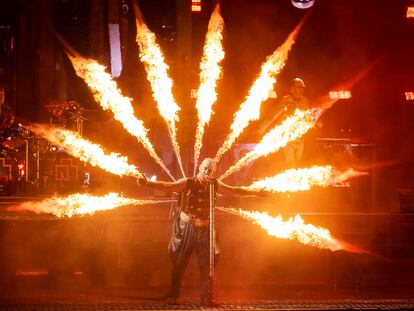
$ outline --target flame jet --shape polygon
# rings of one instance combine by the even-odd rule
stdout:
[[[197,94],[196,106],[198,113],[198,121],[196,131],[194,151],[194,175],[196,174],[202,143],[205,127],[209,123],[212,113],[212,105],[217,101],[216,84],[221,74],[221,68],[219,64],[224,58],[224,52],[222,43],[223,35],[224,21],[220,14],[220,7],[217,5],[211,16],[208,26],[208,29],[204,46],[202,59],[200,65],[200,85]]]
[[[16,206],[12,206],[7,209],[9,211],[31,211],[37,214],[43,213],[52,214],[58,217],[71,217],[77,215],[91,215],[98,211],[103,211],[115,209],[115,208],[128,205],[146,205],[160,203],[160,201],[131,199],[120,196],[118,193],[109,193],[103,196],[93,196],[86,194],[75,193],[77,194],[72,194],[66,197],[55,196],[38,202],[29,201]]]
[[[124,128],[140,142],[153,158],[170,177],[173,181],[175,179],[163,162],[156,153],[152,144],[149,139],[147,134],[148,130],[145,127],[142,120],[137,119],[134,114],[134,110],[131,103],[133,99],[123,96],[116,83],[107,71],[105,66],[100,65],[97,61],[83,57],[77,52],[65,41],[61,35],[54,31],[52,27],[48,25],[51,30],[62,44],[74,68],[77,75],[82,78],[91,90],[95,99],[103,109],[112,111],[116,120],[120,121]]]
[[[341,183],[351,178],[366,175],[368,173],[356,171],[350,168],[343,172],[336,170],[331,166],[314,166],[309,168],[295,169],[290,169],[283,172],[272,177],[265,178],[261,180],[256,181],[249,186],[243,188],[251,190],[264,190],[272,192],[293,192],[310,190],[313,186],[326,187]]]
[[[84,80],[92,91],[95,99],[101,106],[105,110],[109,110],[113,112],[114,118],[121,122],[123,126],[129,133],[137,138],[140,141],[152,157],[174,181],[175,179],[163,162],[156,153],[154,148],[147,135],[148,129],[145,128],[142,120],[137,119],[134,115],[134,111],[131,103],[133,99],[122,96],[120,91],[117,87],[116,83],[108,72],[106,72],[106,68],[94,60],[83,58],[78,56],[74,57],[68,53],[68,55],[78,76]]]
[[[258,225],[266,231],[271,236],[283,239],[295,240],[303,244],[322,249],[327,249],[333,251],[337,251],[342,250],[362,254],[368,252],[353,246],[347,243],[334,238],[328,229],[322,227],[318,227],[311,224],[306,224],[299,214],[285,221],[281,215],[275,217],[271,216],[266,212],[251,211],[247,211],[239,209],[227,208],[218,208],[219,210],[239,216],[253,223]]]
[[[216,164],[218,163],[223,155],[233,144],[242,132],[249,124],[252,121],[260,119],[260,110],[262,102],[268,99],[275,83],[276,83],[276,77],[283,68],[287,60],[289,51],[295,42],[297,36],[303,24],[304,20],[290,33],[290,34],[285,42],[278,48],[274,51],[272,55],[268,56],[266,62],[262,64],[260,75],[253,84],[249,91],[249,93],[245,100],[241,105],[239,110],[235,114],[233,122],[231,126],[231,132],[228,136],[223,144],[218,151],[215,157]]]
[[[291,142],[301,137],[309,131],[315,125],[317,120],[325,111],[333,106],[339,99],[330,99],[328,95],[326,95],[315,105],[319,108],[314,108],[303,110],[296,109],[294,113],[286,118],[281,124],[276,126],[263,136],[262,140],[257,144],[253,150],[248,153],[235,164],[226,171],[219,179],[223,179],[261,157],[277,151]],[[351,78],[343,83],[337,85],[337,88],[343,88],[350,89],[384,58],[383,56],[377,59],[357,73]]]
[[[172,93],[172,81],[167,72],[169,67],[165,62],[161,47],[157,44],[155,35],[147,26],[137,5],[134,3],[134,10],[136,18],[136,26],[137,30],[136,39],[140,50],[139,55],[141,61],[144,65],[147,72],[147,78],[150,82],[153,93],[153,96],[158,105],[157,106],[160,114],[167,124],[167,125],[174,151],[176,155],[181,172],[184,178],[185,175],[180,154],[180,148],[177,139],[177,133],[176,124],[179,120],[178,113],[180,109],[175,100]]]
[[[301,137],[309,131],[314,125],[322,110],[314,108],[305,110],[296,109],[293,114],[285,119],[281,124],[276,126],[266,134],[265,134],[260,142],[249,152],[245,156],[238,160],[238,162],[229,168],[219,179],[223,179],[235,172],[246,166],[253,161],[261,157],[277,151],[281,148],[285,146],[290,142],[295,140]]]
[[[78,133],[58,128],[47,128],[43,126],[36,126],[34,130],[37,134],[42,136],[53,144],[64,148],[68,153],[82,161],[89,163],[90,165],[99,167],[110,173],[121,176],[125,175],[139,177],[143,176],[134,165],[128,164],[128,158],[117,153],[106,154],[102,147],[87,140],[81,137]]]

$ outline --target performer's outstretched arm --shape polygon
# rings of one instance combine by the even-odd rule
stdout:
[[[262,190],[254,190],[246,189],[241,187],[233,186],[228,185],[223,182],[219,180],[217,181],[219,186],[218,188],[218,192],[222,194],[236,195],[243,196],[258,196],[262,197],[267,195],[270,194],[266,191]]]
[[[141,177],[137,178],[137,185],[140,186],[145,186],[156,189],[157,190],[175,192],[180,192],[184,190],[187,182],[187,178],[183,178],[173,182],[157,181],[153,181],[148,179],[144,177]]]

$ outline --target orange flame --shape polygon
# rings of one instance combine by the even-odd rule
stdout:
[[[218,163],[223,155],[233,144],[245,128],[249,125],[250,121],[258,120],[260,117],[260,110],[262,102],[268,99],[276,82],[276,77],[283,68],[288,57],[288,54],[295,41],[303,22],[302,22],[292,31],[286,41],[270,55],[262,66],[260,74],[249,91],[249,94],[241,105],[239,110],[235,114],[233,122],[231,126],[231,132],[228,136],[223,144],[220,148],[215,157],[216,164]]]
[[[220,8],[218,4],[211,16],[208,26],[208,29],[204,46],[204,52],[200,66],[200,85],[197,94],[198,94],[197,98],[196,107],[198,111],[198,120],[196,132],[196,136],[194,150],[194,174],[195,174],[198,164],[201,149],[205,126],[210,120],[212,113],[212,107],[217,99],[216,87],[216,83],[221,73],[221,68],[219,64],[224,58],[224,53],[222,43],[224,23],[223,19],[220,14]]]
[[[135,176],[138,177],[143,176],[134,165],[128,164],[128,158],[117,153],[104,154],[105,152],[101,146],[93,143],[81,137],[78,133],[58,128],[51,128],[47,129],[46,127],[38,126],[34,130],[39,134],[55,145],[63,147],[68,153],[82,161],[86,162],[93,166],[97,166],[109,172],[120,176],[125,175]]]
[[[301,137],[309,131],[314,125],[321,112],[321,109],[310,109],[304,110],[296,109],[294,113],[283,121],[281,124],[276,126],[266,134],[259,143],[255,146],[253,150],[249,152],[235,164],[226,171],[219,179],[223,179],[233,173],[248,165],[248,164],[262,156],[264,156],[277,151],[291,142]]]
[[[306,224],[299,214],[285,221],[281,215],[275,217],[271,216],[266,212],[251,211],[247,211],[239,209],[225,208],[219,208],[222,210],[237,215],[258,225],[266,231],[271,236],[283,239],[295,240],[303,244],[322,249],[328,249],[332,251],[337,251],[342,250],[359,253],[366,253],[366,251],[362,250],[347,243],[334,238],[328,229],[322,227],[318,227],[311,224]]]
[[[129,205],[146,205],[159,203],[160,201],[131,199],[123,197],[116,193],[109,193],[103,196],[93,196],[86,194],[75,193],[66,197],[60,197],[58,196],[46,199],[39,202],[35,202],[31,201],[23,203],[19,205],[8,208],[9,211],[22,211],[26,210],[35,212],[36,214],[45,213],[52,214],[58,217],[65,217],[63,216],[71,217],[77,215],[91,215],[98,211],[112,210],[118,207]]]
[[[326,187],[342,183],[350,178],[365,175],[367,175],[367,173],[355,171],[351,168],[343,172],[338,171],[330,166],[314,166],[310,168],[294,169],[290,169],[271,177],[256,181],[248,187],[242,187],[251,190],[264,190],[272,192],[293,192],[310,190],[313,186]]]
[[[136,25],[137,31],[136,40],[139,46],[140,51],[139,53],[140,59],[143,63],[147,72],[147,77],[151,85],[153,93],[153,96],[158,105],[158,109],[167,124],[172,143],[183,177],[185,177],[184,171],[180,154],[180,148],[177,139],[177,133],[176,124],[179,120],[178,113],[180,109],[175,100],[172,93],[172,87],[173,83],[167,72],[169,67],[165,62],[161,47],[157,44],[155,34],[146,26],[136,4],[134,7],[136,14]]]
[[[134,111],[131,103],[132,99],[127,97],[122,96],[121,92],[118,88],[116,83],[108,72],[106,72],[106,68],[94,60],[68,54],[68,56],[72,63],[77,75],[85,81],[91,90],[96,101],[100,103],[101,107],[105,110],[113,111],[115,119],[121,122],[125,129],[132,135],[138,139],[153,158],[173,180],[175,180],[171,173],[156,153],[147,135],[148,130],[144,126],[143,121],[138,119],[134,115]]]

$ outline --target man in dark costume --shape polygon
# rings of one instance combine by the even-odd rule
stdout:
[[[209,296],[209,228],[210,195],[210,183],[214,183],[214,198],[217,192],[222,193],[229,193],[243,195],[258,194],[260,191],[252,191],[228,185],[219,180],[213,178],[215,169],[214,160],[206,157],[199,167],[198,173],[195,177],[183,178],[177,181],[173,182],[151,181],[144,178],[138,178],[138,184],[155,188],[155,189],[181,193],[181,208],[177,210],[174,218],[173,233],[169,246],[169,251],[171,255],[173,267],[172,271],[171,288],[167,302],[175,303],[179,297],[181,285],[184,273],[194,249],[196,251],[200,273],[200,300],[201,304],[205,305],[210,303]],[[216,264],[219,251],[217,243],[214,243],[215,247],[214,251]],[[218,235],[214,234],[216,241]]]

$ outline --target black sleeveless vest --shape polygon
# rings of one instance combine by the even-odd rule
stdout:
[[[186,188],[183,194],[182,207],[182,211],[187,214],[194,217],[202,219],[209,219],[210,196],[209,187],[210,187],[209,183],[202,185],[196,177],[192,177],[187,179]],[[217,180],[213,180],[215,193],[214,194],[214,198],[216,198],[218,188],[218,184]]]

